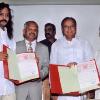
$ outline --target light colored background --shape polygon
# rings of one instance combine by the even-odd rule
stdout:
[[[35,4],[45,4],[49,5],[47,4],[51,5],[54,4],[52,5],[57,4],[55,5],[61,4],[59,5],[63,4],[66,5],[64,4],[68,5],[69,4],[74,5],[78,5],[76,4],[81,5],[100,5],[100,0],[0,0],[1,1],[7,2],[8,3],[12,5],[27,5],[32,4],[30,5]]]
[[[78,26],[77,27],[77,35],[88,40],[92,44],[93,48],[97,51],[100,50],[100,39],[99,35],[100,29],[99,31],[100,23],[100,5],[30,5],[18,6],[14,5],[16,6],[11,6],[12,10],[13,8],[14,22],[14,32],[16,41],[22,40],[22,33],[23,25],[26,21],[31,20],[35,20],[39,25],[39,34],[38,41],[44,39],[44,27],[45,23],[50,22],[55,24],[56,26],[57,31],[56,38],[60,38],[62,35],[61,31],[61,27],[60,25],[63,18],[68,16],[70,17],[74,17],[77,21]]]

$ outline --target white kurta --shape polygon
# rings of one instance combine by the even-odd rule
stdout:
[[[61,37],[63,38],[57,40],[52,46],[50,59],[50,63],[53,64],[59,64],[64,65],[65,63],[65,65],[71,62],[76,62],[78,63],[90,60],[91,59],[93,59],[93,50],[89,43],[86,41],[79,38],[75,38],[71,40],[73,41],[67,41],[65,37]],[[59,95],[58,100],[83,100],[83,95],[82,97],[78,96],[79,97],[67,96],[60,96]]]
[[[99,72],[100,74],[100,50],[98,50],[95,55],[95,58],[98,66]],[[100,100],[100,89],[97,89],[95,92],[95,99],[96,99]]]
[[[4,78],[4,72],[3,67],[3,63],[4,62],[0,61],[0,95],[7,95],[15,92],[14,84],[10,81]],[[15,46],[15,41],[13,39],[11,40],[8,38],[6,28],[4,32],[0,27],[0,52],[2,52],[2,48],[3,44],[7,46],[13,50],[15,50],[16,44]]]

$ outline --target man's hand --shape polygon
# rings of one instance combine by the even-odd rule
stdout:
[[[98,85],[100,88],[100,83]]]
[[[95,96],[95,90],[91,90],[89,91],[88,91],[86,95],[87,95],[87,100],[93,99],[94,100]]]
[[[71,62],[66,65],[67,67],[71,67],[77,65],[77,63],[75,62]]]
[[[8,54],[6,53],[0,52],[0,61],[5,60],[9,59],[8,58]]]

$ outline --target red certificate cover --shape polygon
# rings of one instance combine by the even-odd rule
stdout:
[[[4,74],[5,78],[9,79],[9,72],[8,65],[8,61],[7,60],[3,60],[4,70]],[[7,53],[7,46],[3,45],[3,52],[6,53]]]
[[[74,68],[69,68],[63,65],[60,65],[50,64],[50,85],[51,93],[58,94],[76,95],[79,95],[93,89],[100,88],[98,85],[99,82],[100,84],[100,79],[97,66],[96,65],[95,60],[91,60],[93,61],[85,62],[84,63],[84,64],[78,64],[79,65],[72,67]],[[80,73],[82,73],[82,71],[83,71],[83,73],[85,72],[87,75],[90,73],[91,75],[89,76],[87,76],[89,79],[89,81],[85,79],[83,74]],[[84,67],[83,65],[85,64],[86,65],[87,65],[87,67],[85,66],[84,72],[83,69]],[[81,77],[84,79],[80,79],[79,75],[83,76]],[[83,84],[82,83],[83,80],[84,80],[86,84]],[[92,74],[93,75],[92,79],[91,77]],[[87,73],[89,71],[91,72]],[[94,80],[94,81],[91,80],[95,79]],[[82,85],[83,85],[85,86],[83,87]],[[96,74],[93,74],[94,73]],[[92,82],[89,82],[90,81]]]
[[[14,52],[14,57],[16,58],[12,59],[11,57],[13,53],[11,52],[10,54],[9,51],[8,49],[10,49],[4,45],[3,48],[3,52],[8,53],[8,60],[3,60],[4,70],[4,74],[5,78],[6,78],[12,81],[16,84],[20,84],[31,80],[35,80],[34,81],[40,78],[40,75],[39,68],[35,60],[37,59],[35,58],[34,57],[36,57],[36,55],[34,56],[34,53],[28,54],[30,53],[26,53],[18,54],[18,57]],[[17,58],[19,59],[14,59]]]
[[[50,67],[49,71],[50,69],[50,89],[51,93],[57,94],[67,94],[66,93],[63,93],[60,81],[60,79],[58,70],[58,66],[60,65],[51,64],[50,63],[49,69]],[[77,91],[75,92],[73,92],[67,93],[69,95],[76,95],[76,96],[81,94]],[[66,67],[62,65],[61,65],[62,67]]]

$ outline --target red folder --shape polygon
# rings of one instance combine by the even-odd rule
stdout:
[[[4,72],[4,77],[7,79],[9,79],[9,72],[8,65],[8,61],[7,60],[3,60]],[[3,45],[3,52],[6,53],[7,53],[7,46]]]
[[[78,91],[67,93],[63,93],[60,81],[59,71],[58,70],[58,66],[67,67],[63,65],[60,65],[50,64],[49,68],[50,74],[50,87],[51,93],[56,94],[62,95],[63,94],[71,95],[76,96],[77,96],[82,94]],[[99,80],[100,82],[100,76],[98,71],[97,64],[96,67],[98,75]],[[95,65],[96,63],[94,59]],[[73,82],[73,84],[74,84],[74,83]]]
[[[12,79],[9,77],[9,67],[8,67],[8,60],[3,60],[3,66],[4,66],[4,76],[5,78],[13,82],[13,83],[15,83],[16,85],[19,85],[19,84],[25,83],[27,82],[30,81],[30,80],[27,80],[27,81],[20,81],[20,80],[15,80],[15,79]],[[4,53],[7,53],[7,49],[9,48],[7,46],[3,45],[3,51]],[[38,80],[40,77],[39,67],[38,66],[39,78],[33,79],[33,81],[35,81]],[[8,55],[8,57],[10,56]],[[32,80],[32,79],[31,80]]]
[[[58,95],[64,94],[62,91],[60,80],[58,69],[58,65],[52,64],[51,63],[49,67],[50,73],[50,89],[51,93],[56,94],[60,94]],[[77,96],[81,94],[77,91],[78,92],[65,93],[68,95],[74,95]],[[59,66],[63,66],[65,65],[61,65]]]

